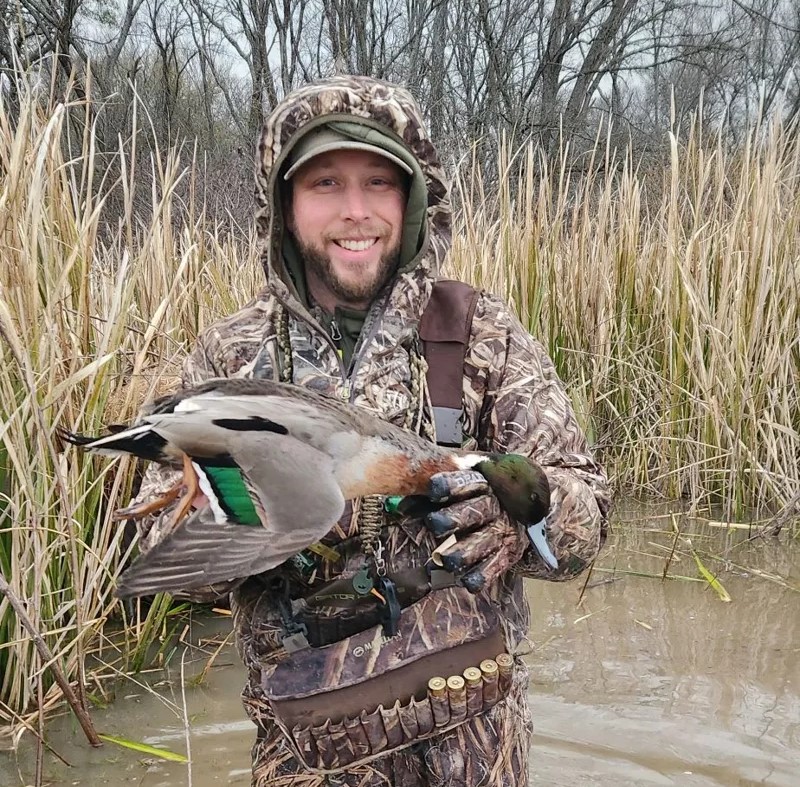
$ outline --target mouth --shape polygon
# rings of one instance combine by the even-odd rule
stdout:
[[[360,240],[352,239],[335,239],[333,242],[338,246],[348,251],[355,252],[360,252],[368,250],[378,242],[378,238],[376,237]]]

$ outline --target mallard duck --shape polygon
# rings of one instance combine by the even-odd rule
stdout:
[[[103,436],[91,437],[61,430],[62,439],[91,451],[113,455],[128,454],[183,469],[183,480],[160,499],[116,512],[119,518],[138,517],[154,512],[180,497],[173,520],[174,530],[123,574],[117,592],[120,597],[194,588],[260,573],[283,563],[319,540],[339,520],[347,500],[369,495],[428,495],[431,477],[442,472],[473,469],[483,474],[508,514],[527,526],[536,523],[542,534],[531,541],[549,566],[558,566],[544,536],[544,518],[549,507],[549,487],[541,467],[523,457],[464,452],[439,446],[353,406],[303,387],[264,380],[220,379],[159,398],[143,408],[135,424]]]

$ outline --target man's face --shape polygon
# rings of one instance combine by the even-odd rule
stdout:
[[[292,197],[287,223],[305,264],[307,281],[312,297],[330,313],[336,305],[365,310],[397,268],[406,200],[403,175],[398,167],[379,154],[360,150],[341,150],[321,154],[311,159],[292,178]]]

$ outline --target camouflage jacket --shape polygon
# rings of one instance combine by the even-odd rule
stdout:
[[[433,421],[425,394],[424,365],[419,349],[418,325],[449,243],[451,217],[447,182],[413,99],[404,89],[366,78],[342,76],[295,92],[270,115],[258,147],[257,224],[261,258],[267,277],[267,287],[240,311],[205,330],[184,365],[183,382],[186,387],[214,377],[265,377],[290,381],[345,399],[399,425],[430,435]],[[301,301],[279,254],[283,225],[277,194],[276,174],[299,130],[326,118],[351,118],[388,127],[418,159],[428,190],[428,232],[413,266],[398,275],[372,305],[349,370],[344,369],[336,348],[314,314]],[[605,476],[589,452],[566,393],[544,348],[530,336],[500,298],[481,292],[475,313],[463,376],[464,430],[467,448],[529,455],[543,466],[551,484],[550,534],[561,568],[549,571],[522,539],[509,547],[509,569],[500,581],[486,591],[502,608],[507,638],[513,646],[524,638],[528,623],[520,576],[562,580],[581,572],[596,555],[602,543],[609,499]],[[232,598],[240,650],[256,685],[259,667],[279,645],[282,621],[261,577],[238,584]],[[389,571],[425,564],[437,542],[419,521],[403,521],[384,530]],[[342,555],[339,563],[321,565],[318,578],[332,578],[344,571],[354,571],[360,562],[358,501],[324,539]],[[170,479],[151,469],[139,497],[148,496]],[[162,517],[142,541],[143,549],[160,538]],[[287,569],[293,596],[311,592]]]

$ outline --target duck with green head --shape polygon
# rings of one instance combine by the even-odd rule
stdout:
[[[558,565],[544,537],[543,519],[549,507],[549,488],[542,468],[522,456],[472,453],[441,447],[352,406],[306,388],[264,380],[223,379],[160,398],[143,409],[134,425],[97,438],[61,431],[62,439],[94,452],[133,455],[183,469],[183,480],[161,499],[118,511],[118,518],[145,516],[181,496],[173,521],[173,531],[123,573],[117,593],[122,597],[192,589],[260,573],[281,564],[317,541],[339,520],[347,500],[370,495],[432,496],[431,479],[439,473],[475,469],[483,475],[510,516],[527,526],[531,542],[549,566]]]
[[[558,562],[547,541],[546,534],[546,518],[550,508],[550,490],[547,478],[540,466],[526,457],[516,454],[491,454],[474,466],[486,479],[503,508],[512,519],[525,526],[529,539],[539,555],[550,568],[554,569],[558,568]]]

